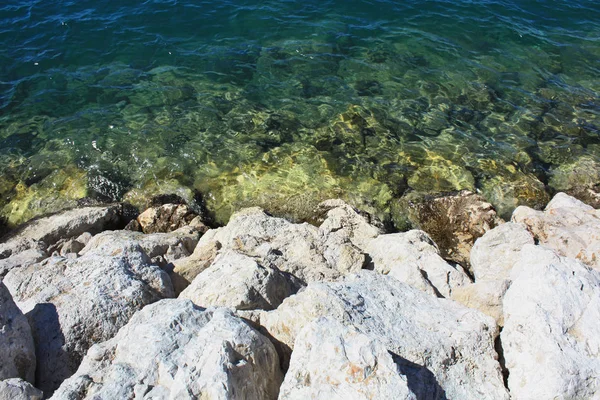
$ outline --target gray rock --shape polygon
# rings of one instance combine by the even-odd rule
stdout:
[[[0,380],[0,400],[41,400],[43,396],[43,392],[37,389],[27,382],[21,379],[13,378],[14,379]]]
[[[512,221],[523,223],[539,243],[557,251],[560,255],[578,259],[595,269],[600,269],[600,212],[576,199],[563,193],[558,193],[550,202],[543,212],[522,206],[515,210],[512,217]]]
[[[0,279],[4,277],[8,272],[14,268],[18,268],[32,264],[36,263],[48,257],[47,253],[44,249],[45,246],[41,243],[39,243],[39,246],[33,247],[16,253],[5,259],[0,259]]]
[[[438,248],[432,240],[424,231],[412,230],[404,233],[382,235],[369,242],[365,249],[372,261],[375,271],[392,276],[401,281],[428,293],[441,297],[449,297],[455,288],[471,283],[471,279],[462,269],[454,267],[441,258]]]
[[[279,400],[330,399],[334,398],[363,400],[378,399],[417,399],[408,386],[407,377],[400,372],[402,366],[396,363],[393,356],[381,341],[363,334],[354,328],[345,326],[339,322],[329,318],[320,318],[304,327],[299,333],[296,339],[289,369],[280,390]]]
[[[188,257],[181,258],[173,261],[173,270],[170,276],[176,293],[178,295],[194,280],[196,276],[209,267],[217,256],[222,244],[216,241],[206,241],[206,243],[201,243],[195,247],[192,254]]]
[[[278,355],[270,341],[225,309],[205,310],[194,305],[188,300],[162,300],[136,313],[129,323],[112,339],[92,347],[75,375],[66,381],[54,395],[52,399],[122,399],[129,398],[162,399],[275,399],[283,378],[279,366]]]
[[[408,378],[408,386],[419,399],[508,399],[493,343],[498,333],[497,326],[493,320],[477,311],[466,308],[452,301],[436,298],[393,278],[370,271],[363,271],[358,274],[347,276],[343,281],[324,283],[311,283],[303,291],[286,299],[276,310],[262,313],[259,321],[271,335],[285,347],[292,348],[299,332],[316,318],[327,316],[345,325],[352,326],[364,335],[382,342],[388,351],[393,352],[401,366],[401,372]]]
[[[129,319],[134,312],[146,305],[165,297],[173,297],[173,290],[168,275],[157,266],[151,265],[147,256],[139,246],[134,245],[103,254],[91,252],[74,260],[61,257],[52,257],[40,263],[11,270],[4,279],[4,283],[12,294],[15,301],[27,316],[35,342],[37,358],[36,386],[48,394],[57,388],[61,382],[75,371],[88,348],[93,344],[111,338]]]
[[[269,216],[257,208],[249,208],[234,214],[225,227],[208,231],[199,241],[198,248],[205,250],[212,254],[215,247],[220,247],[222,251],[230,249],[257,259],[261,265],[271,265],[282,271],[293,274],[304,282],[337,279],[347,273],[361,270],[366,260],[361,251],[352,244],[349,238],[343,241],[341,237],[331,237],[310,224],[293,224],[286,220]],[[205,252],[195,252],[194,259],[207,259]]]
[[[68,210],[60,213],[28,222],[20,228],[16,230],[6,242],[0,246],[0,253],[17,246],[25,240],[40,241],[49,246],[62,239],[74,238],[85,232],[97,233],[107,229],[113,229],[119,226],[121,222],[121,205],[113,205],[104,207],[87,207]]]
[[[522,251],[521,257],[511,272],[512,284],[505,295],[503,303],[505,324],[501,336],[506,366],[509,371],[508,384],[513,399],[594,399],[600,396],[600,329],[600,273],[571,258],[561,257],[552,250],[539,246],[527,245]]]
[[[254,259],[229,250],[219,255],[209,268],[200,273],[186,289],[180,294],[179,298],[188,299],[201,307],[216,306],[223,306],[241,310],[249,310],[258,309],[269,310],[277,308],[285,298],[295,293],[299,289],[300,285],[294,282],[292,277],[285,275],[275,268],[258,264]]]
[[[14,302],[8,290],[4,284],[0,281],[0,381],[12,378],[21,378],[30,382],[34,382],[36,360],[35,349],[30,327],[26,318]]]
[[[190,227],[184,227],[169,233],[161,233],[147,234],[125,230],[117,231],[109,231],[103,232],[94,236],[80,253],[82,256],[89,253],[104,254],[110,254],[133,245],[139,245],[150,258],[163,257],[166,262],[172,262],[178,259],[191,255],[198,242],[200,236],[200,232]]]

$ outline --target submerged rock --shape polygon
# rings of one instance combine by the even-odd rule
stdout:
[[[402,372],[402,367],[381,341],[361,333],[353,327],[348,327],[333,319],[321,318],[305,326],[297,335],[289,369],[280,390],[279,400],[297,400],[322,398],[367,399],[418,399],[410,389],[407,377]]]
[[[512,216],[512,221],[523,223],[539,243],[555,250],[562,256],[575,258],[596,269],[600,269],[600,212],[578,200],[563,193],[558,193],[546,207],[543,212],[534,210],[523,206],[516,209]]]
[[[511,274],[512,284],[504,298],[504,317],[505,323],[501,338],[506,367],[509,371],[508,384],[512,397],[516,399],[592,399],[600,395],[600,340],[598,334],[600,330],[600,273],[590,269],[577,260],[559,256],[553,251],[540,246],[526,245]]]
[[[283,378],[279,366],[278,356],[271,342],[226,309],[206,310],[193,305],[189,300],[165,300],[146,307],[134,315],[127,325],[112,339],[92,347],[75,375],[66,381],[54,395],[53,399],[86,399],[157,398],[190,399],[205,398],[276,399]]]
[[[557,167],[552,169],[550,173],[549,186],[557,191],[565,192],[596,208],[600,208],[600,162],[589,156],[581,156],[571,163],[564,163]]]
[[[435,298],[395,279],[370,271],[363,271],[340,282],[312,283],[303,291],[286,299],[277,310],[262,313],[260,322],[273,337],[284,345],[295,350],[295,342],[301,330],[319,317],[328,317],[345,325],[353,326],[359,332],[372,339],[381,341],[387,350],[394,354],[402,372],[407,377],[409,389],[419,398],[443,399],[447,398],[468,399],[508,399],[494,348],[494,340],[498,332],[495,322],[477,311],[466,308],[454,302]]]
[[[57,388],[63,380],[75,372],[81,360],[91,345],[111,338],[129,319],[134,312],[159,299],[173,296],[173,290],[168,275],[157,266],[150,264],[150,259],[137,244],[108,253],[100,251],[88,253],[76,259],[53,257],[40,263],[11,270],[4,279],[4,283],[11,292],[16,303],[26,314],[33,333],[37,357],[36,386],[48,394]]]
[[[247,256],[229,250],[220,254],[209,267],[200,273],[184,291],[180,294],[179,298],[192,300],[196,304],[202,307],[215,306],[222,306],[234,308],[238,310],[249,310],[258,309],[269,310],[277,308],[285,298],[295,293],[301,285],[294,281],[290,275],[284,274],[275,268],[258,264],[255,260]]]
[[[472,281],[460,267],[455,267],[449,264],[440,257],[438,248],[428,235],[424,231],[412,230],[404,233],[382,235],[370,241],[365,250],[371,259],[374,270],[380,273],[391,276],[423,291],[441,297],[450,297],[453,290]]]
[[[34,378],[36,357],[34,343],[29,324],[26,318],[14,302],[6,286],[0,280],[0,381],[12,378],[20,378],[30,382],[34,382]],[[0,399],[3,395],[4,390],[0,389]]]

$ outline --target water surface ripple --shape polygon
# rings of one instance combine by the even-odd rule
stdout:
[[[597,205],[600,180],[600,4],[596,1],[439,0],[423,1],[242,1],[75,1],[5,0],[0,7],[0,215],[13,224],[76,204],[77,200],[88,196],[102,201],[125,200],[141,206],[151,193],[175,192],[190,200],[200,193],[220,222],[241,206],[259,205],[281,215],[302,219],[323,199],[338,196],[402,225],[401,198],[466,189],[480,192],[506,217],[520,203],[540,208],[555,191],[567,191]]]

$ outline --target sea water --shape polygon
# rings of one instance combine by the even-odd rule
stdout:
[[[592,0],[455,0],[387,1],[330,0],[280,1],[214,0],[207,1],[3,0],[0,12],[0,214],[11,226],[39,215],[75,205],[82,198],[104,201],[125,201],[141,206],[155,193],[176,193],[192,202],[201,198],[220,223],[241,207],[259,205],[277,214],[302,221],[323,199],[338,197],[394,222],[395,205],[404,197],[468,190],[480,193],[506,218],[518,204],[542,207],[554,192],[595,193],[600,179],[600,2]]]

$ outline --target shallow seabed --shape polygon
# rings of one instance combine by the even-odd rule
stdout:
[[[138,205],[157,192],[176,192],[190,199],[198,191],[221,223],[236,209],[258,204],[275,213],[298,219],[308,216],[320,200],[338,196],[387,218],[395,201],[407,193],[435,193],[465,189],[480,191],[505,217],[519,204],[542,207],[553,192],[600,184],[600,3],[593,1],[341,1],[148,1],[125,6],[107,0],[51,1],[6,0],[0,8],[0,202],[1,214],[12,224],[71,205],[84,196],[105,200],[126,200]]]

